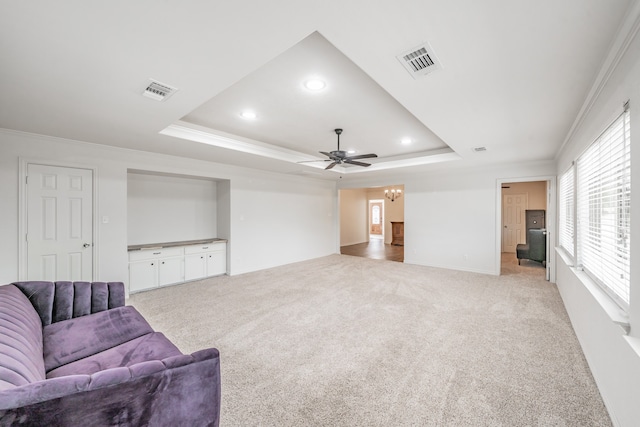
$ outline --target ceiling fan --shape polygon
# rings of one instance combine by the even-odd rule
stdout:
[[[337,135],[337,150],[332,151],[328,152],[320,151],[320,153],[330,158],[323,161],[331,161],[332,163],[328,165],[325,169],[326,170],[330,169],[339,164],[345,163],[359,166],[366,167],[370,166],[372,164],[357,161],[355,160],[370,158],[374,158],[378,157],[377,154],[372,153],[353,156],[348,156],[348,153],[346,151],[340,150],[340,136],[344,129],[336,129],[334,130]],[[312,161],[306,161],[308,162],[321,161],[323,160],[314,160]]]

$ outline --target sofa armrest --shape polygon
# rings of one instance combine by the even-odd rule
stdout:
[[[124,284],[120,282],[74,282],[62,281],[58,282],[29,281],[12,283],[17,287],[28,297],[41,319],[43,327],[49,324],[114,308],[124,306],[125,302]]]
[[[220,410],[220,371],[218,350],[211,348],[188,355],[176,356],[161,360],[146,361],[127,367],[108,369],[92,375],[74,375],[46,380],[8,390],[0,391],[0,426],[11,425],[18,421],[24,425],[69,426],[111,426],[119,425],[142,426],[218,426]]]

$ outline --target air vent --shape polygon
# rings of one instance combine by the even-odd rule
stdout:
[[[473,151],[478,152],[482,152],[487,151],[487,148],[483,146],[479,147],[477,147],[473,148]]]
[[[165,100],[178,90],[178,89],[171,87],[167,85],[154,80],[150,79],[147,85],[142,94],[145,96],[158,101],[162,101]]]
[[[422,77],[434,71],[442,68],[441,64],[437,58],[434,52],[428,43],[424,43],[424,44],[409,50],[397,56],[398,59],[412,76],[417,79],[417,78]]]

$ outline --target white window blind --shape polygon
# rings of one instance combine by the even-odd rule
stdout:
[[[629,112],[627,110],[594,142],[578,160],[577,167],[577,202],[578,262],[591,277],[602,286],[623,308],[628,308],[629,300],[630,275],[630,137]]]
[[[574,195],[575,168],[573,165],[560,177],[559,184],[559,245],[573,258],[575,254],[574,233],[574,220],[575,214]]]

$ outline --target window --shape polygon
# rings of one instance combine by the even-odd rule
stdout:
[[[573,165],[560,177],[559,184],[559,245],[573,258],[575,254],[574,231],[575,206],[574,199],[575,195],[574,192],[575,168]]]
[[[376,206],[378,205],[372,207],[372,224],[377,225],[378,225],[381,223],[380,212],[380,206]]]
[[[577,161],[577,175],[576,184],[577,208],[576,212],[577,226],[577,263],[616,300],[623,308],[629,308],[630,267],[630,137],[629,111],[626,111],[593,143]]]

